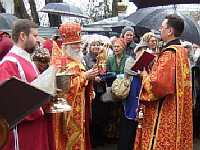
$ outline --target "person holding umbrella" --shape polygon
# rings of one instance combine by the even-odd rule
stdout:
[[[142,74],[143,80],[140,96],[140,104],[143,104],[145,106],[143,123],[142,134],[142,139],[139,139],[138,133],[136,136],[135,147],[134,149],[138,150],[138,146],[142,145],[142,150],[149,150],[147,149],[156,150],[170,149],[179,150],[192,150],[192,96],[190,72],[190,68],[187,55],[185,50],[178,39],[184,29],[184,20],[175,14],[167,15],[162,23],[160,28],[161,34],[161,39],[166,43],[163,47],[161,52],[156,62],[153,65],[152,70],[149,74],[144,70]]]

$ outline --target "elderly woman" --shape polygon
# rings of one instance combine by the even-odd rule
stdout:
[[[153,32],[148,32],[144,34],[142,38],[142,41],[147,43],[148,44],[148,48],[154,52],[157,53],[159,52],[159,48],[158,43],[159,42],[157,37],[156,36]]]
[[[50,54],[48,49],[40,47],[38,47],[34,52],[32,56],[32,58],[40,73],[41,73],[46,70],[49,66],[50,60]]]
[[[124,51],[125,47],[125,44],[123,39],[121,38],[116,38],[113,42],[113,56],[109,57],[107,61],[107,76],[105,77],[106,83],[107,81],[107,86],[111,86],[113,81],[116,77],[117,75],[124,74],[124,70],[125,62],[127,58],[127,56]],[[109,102],[107,103],[106,104],[106,108],[108,112],[107,115],[108,119],[106,127],[106,135],[109,140],[117,142],[116,141],[118,140],[119,136],[119,122],[121,114],[121,102],[115,102],[117,103]]]
[[[134,55],[134,48],[136,47],[136,43],[134,41],[135,35],[134,28],[130,27],[131,26],[127,26],[123,28],[121,34],[121,38],[123,38],[125,42],[125,51],[126,55],[130,56],[133,55]]]
[[[115,72],[117,74],[123,74],[124,72],[124,67],[127,56],[124,51],[125,47],[125,44],[123,39],[121,38],[116,38],[113,42],[113,49],[114,55],[108,58],[107,65],[107,72]]]
[[[99,79],[101,78],[97,76],[93,82],[93,85],[95,93],[95,99],[93,100],[92,107],[92,114],[91,133],[91,141],[92,147],[94,147],[102,145],[104,142],[104,138],[103,136],[104,132],[103,132],[105,124],[104,126],[104,124],[106,120],[106,115],[104,111],[101,110],[105,108],[105,102],[104,104],[101,100],[101,95],[106,92],[106,85],[104,81]],[[87,70],[91,69],[97,66],[100,72],[100,65],[103,65],[100,63],[102,63],[106,62],[106,58],[102,57],[102,52],[103,50],[101,45],[102,45],[101,41],[100,41],[96,39],[91,39],[89,45],[89,50],[84,57],[85,65]]]
[[[135,62],[135,61],[140,55],[143,51],[147,49],[147,44],[145,43],[141,43],[140,41],[139,46],[138,44],[134,50],[135,56],[135,57],[136,58],[132,57],[127,58],[125,65],[125,69],[124,71],[125,77],[130,79],[131,81],[131,85],[129,95],[125,101],[123,103],[123,109],[120,121],[120,129],[118,145],[118,150],[133,150],[136,132],[137,126],[136,116],[137,112],[138,104],[139,103],[138,98],[141,85],[141,79],[140,74],[131,70],[132,67]]]
[[[99,54],[101,50],[101,43],[100,41],[95,39],[91,39],[91,40],[88,46],[89,46],[89,47],[88,51],[89,50],[84,57],[85,65],[86,63],[86,68],[87,70],[93,68],[95,65],[97,61],[97,57]]]

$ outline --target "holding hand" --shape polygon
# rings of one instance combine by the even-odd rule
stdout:
[[[141,72],[140,73],[143,78],[147,77],[148,75],[148,73],[144,67],[144,70]]]
[[[85,72],[86,79],[89,80],[94,79],[97,75],[98,77],[99,73],[98,68],[95,68],[91,69]]]
[[[100,83],[101,82],[101,78],[98,76],[96,76],[95,79],[96,82]]]

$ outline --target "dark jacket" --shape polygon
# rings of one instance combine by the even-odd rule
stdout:
[[[93,68],[93,67],[96,63],[97,59],[96,61],[96,56],[89,52],[89,53],[86,54],[83,58],[84,58],[86,70],[88,70],[92,68]]]
[[[134,56],[135,54],[134,55],[134,50],[136,46],[136,43],[132,42],[128,44],[127,45],[125,48],[125,54],[129,56]]]
[[[107,70],[107,74],[106,77],[103,78],[105,79],[108,86],[111,86],[113,81],[116,79],[116,75],[120,74],[124,74],[124,72],[125,62],[128,56],[124,53],[122,57],[119,65],[117,65],[116,58],[116,56],[114,55],[108,58],[107,63],[107,67],[106,65]]]
[[[96,56],[91,53],[87,53],[84,57],[85,64],[86,70],[92,69],[94,65],[95,65],[97,60],[96,61]],[[94,81],[93,84],[94,90],[96,95],[98,96],[106,92],[106,86],[105,81],[97,82]]]

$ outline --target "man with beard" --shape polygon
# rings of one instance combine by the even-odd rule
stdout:
[[[30,54],[32,54],[35,48],[36,42],[38,35],[37,25],[31,21],[26,19],[19,19],[14,25],[12,31],[12,37],[14,45],[9,52],[3,59],[0,63],[0,82],[5,80],[13,76],[14,76],[26,82],[31,82],[39,76],[39,72],[34,64],[31,60]],[[31,114],[27,116],[19,123],[15,126],[13,130],[10,130],[9,135],[8,141],[3,150],[47,150],[51,149],[50,146],[50,142],[48,138],[48,134],[47,123],[46,119],[44,117],[44,113],[42,107]],[[11,91],[8,91],[8,95],[9,93]]]
[[[92,86],[92,82],[90,80],[95,78],[98,74],[98,69],[93,68],[87,71],[86,72],[85,68],[82,63],[83,61],[83,55],[80,48],[81,41],[80,36],[81,29],[80,24],[76,23],[63,23],[59,28],[60,34],[63,40],[62,46],[62,50],[59,51],[58,49],[52,51],[52,57],[58,60],[54,62],[59,62],[60,59],[66,57],[66,64],[62,64],[61,71],[65,71],[75,74],[71,77],[70,87],[66,94],[66,98],[68,102],[72,107],[72,109],[69,113],[55,114],[53,118],[54,130],[55,131],[56,147],[57,150],[91,150],[90,144],[89,131],[89,124],[91,113],[90,114],[91,100],[94,98],[94,94]]]

